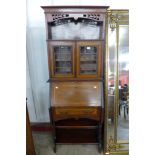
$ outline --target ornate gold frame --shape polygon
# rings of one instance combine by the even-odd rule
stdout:
[[[118,47],[119,41],[119,26],[122,25],[129,25],[129,10],[108,10],[106,14],[106,43],[105,64],[105,76],[104,74],[105,80],[105,116],[104,137],[104,155],[113,154],[129,154],[129,150],[128,149],[122,150],[120,148],[125,145],[129,145],[129,141],[123,141],[125,142],[119,141],[117,139],[117,131],[118,121],[117,117],[118,113],[118,109],[117,105],[119,100],[119,95],[118,88],[119,84],[118,73],[119,69],[118,62],[118,55],[119,45]],[[108,53],[109,55],[108,46],[108,30],[109,24],[112,31],[116,29],[116,54],[115,52],[116,58],[116,69],[115,67],[116,74],[115,88],[116,87],[114,102],[114,137],[110,136],[110,137],[107,136],[108,120]]]

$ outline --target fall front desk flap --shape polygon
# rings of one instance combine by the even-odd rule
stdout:
[[[54,107],[62,107],[66,106],[73,107],[83,107],[87,106],[92,107],[90,106],[96,107],[101,106],[102,102],[102,82],[53,82],[51,86],[52,100],[51,106]]]

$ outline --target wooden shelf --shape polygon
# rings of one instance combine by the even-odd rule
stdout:
[[[56,128],[67,129],[95,129],[99,127],[97,126],[55,126]]]
[[[98,55],[95,53],[81,53],[80,51],[80,55],[91,55],[89,56],[94,55]]]
[[[54,67],[57,68],[72,68],[69,66],[65,67]]]
[[[82,59],[84,58],[80,59],[80,62],[90,62],[88,63],[92,62],[96,62],[94,63],[90,63],[92,64],[96,64],[97,60],[93,58],[94,59],[90,58],[92,59]]]
[[[71,62],[71,60],[63,60],[58,59],[54,60],[57,61],[62,62],[60,61],[67,62]]]

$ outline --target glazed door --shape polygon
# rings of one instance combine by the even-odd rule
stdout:
[[[88,78],[95,78],[100,77],[101,73],[101,65],[102,67],[101,58],[102,60],[101,51],[101,42],[97,41],[94,42],[90,41],[83,41],[81,42],[77,42],[77,77]]]
[[[49,43],[49,61],[50,77],[73,77],[75,76],[74,67],[74,59],[75,43],[73,42],[57,42],[53,41]]]

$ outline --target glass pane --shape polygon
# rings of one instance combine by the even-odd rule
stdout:
[[[114,115],[115,109],[114,111],[115,105],[115,96],[116,98],[115,91],[115,84],[116,78],[115,74],[116,70],[116,30],[112,31],[111,30],[109,27],[109,33],[108,31],[109,36],[108,39],[109,47],[108,64],[108,133],[107,131],[108,141],[111,137],[114,138],[114,123],[115,113]]]
[[[52,26],[51,29],[52,35],[51,35],[53,40],[58,40],[62,39],[65,40],[76,39],[74,40],[79,39],[100,39],[99,37],[100,31],[100,27],[98,26],[93,26],[88,24],[82,23],[76,23],[78,24],[72,23],[68,23],[66,24],[65,24],[57,26]]]
[[[118,124],[118,138],[116,139],[121,140],[129,140],[129,29],[128,25],[120,25],[119,28],[119,57],[118,61],[119,65],[119,107]]]
[[[55,46],[54,48],[54,52],[55,68],[55,74],[71,74],[72,72],[72,50],[71,46]]]
[[[80,74],[96,74],[97,72],[97,48],[94,46],[81,46],[80,49]]]

